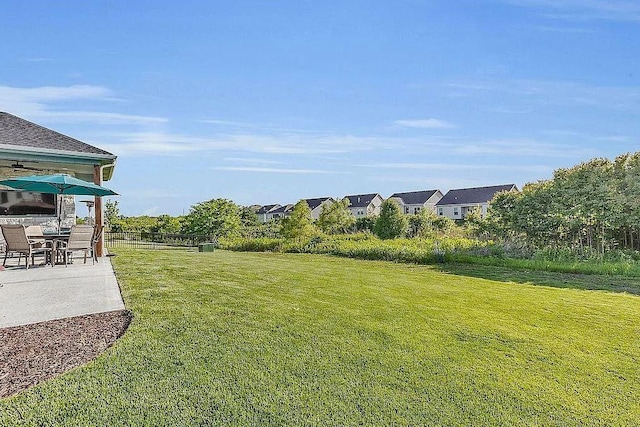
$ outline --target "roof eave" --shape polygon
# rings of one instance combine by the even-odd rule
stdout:
[[[93,162],[98,161],[102,164],[107,164],[112,163],[116,160],[117,156],[109,153],[88,153],[73,151],[60,150],[32,147],[28,147],[6,144],[2,144],[0,147],[0,155],[4,158],[14,158],[6,155],[9,154],[29,155],[40,158],[62,158],[84,160]]]

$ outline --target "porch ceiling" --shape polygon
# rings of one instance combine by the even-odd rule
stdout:
[[[93,182],[93,178],[94,164],[88,164],[76,163],[24,160],[14,158],[13,160],[7,159],[0,159],[0,178],[6,178],[18,176],[61,173],[66,173],[89,182]]]

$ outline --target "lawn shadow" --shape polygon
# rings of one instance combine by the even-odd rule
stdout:
[[[446,263],[448,264],[439,264],[435,267],[445,273],[504,282],[510,282],[543,286],[589,290],[602,290],[619,293],[627,293],[640,296],[640,278],[619,276],[561,273],[557,272],[517,269],[495,266],[468,264]]]

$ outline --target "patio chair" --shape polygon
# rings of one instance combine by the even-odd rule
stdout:
[[[94,234],[92,240],[92,255],[95,262],[100,262],[98,261],[97,252],[97,246],[101,239],[103,232],[104,226],[102,225],[96,225],[95,228]]]
[[[62,251],[65,266],[67,266],[74,252],[79,251],[84,251],[84,262],[86,265],[87,254],[93,250],[93,243],[94,227],[89,225],[74,225],[71,229],[68,240],[65,242],[61,242],[58,251]],[[92,255],[92,261],[94,261],[93,257]]]
[[[42,247],[46,245],[46,241],[43,236],[44,236],[42,226],[38,225],[32,225],[26,227],[26,233],[29,240],[34,243]]]
[[[42,242],[29,239],[24,225],[15,225],[3,224],[1,227],[6,244],[5,254],[2,266],[6,266],[6,261],[9,253],[19,253],[18,264],[20,266],[20,261],[23,254],[25,255],[25,268],[29,269],[29,257],[31,257],[31,264],[35,266],[35,255],[45,255],[45,263],[51,261],[51,247],[45,246]]]

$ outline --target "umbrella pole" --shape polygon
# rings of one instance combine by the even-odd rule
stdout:
[[[58,213],[57,217],[58,221],[58,234],[62,233],[61,232],[62,211],[62,199],[60,194],[58,194],[56,195],[57,199]]]

